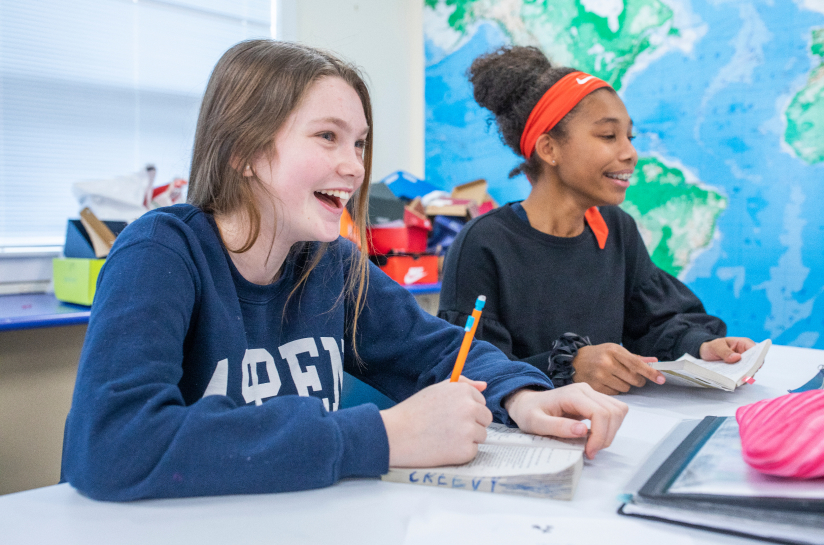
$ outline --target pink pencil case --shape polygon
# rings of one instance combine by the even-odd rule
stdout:
[[[741,407],[736,411],[736,419],[739,425],[743,456],[746,463],[760,472],[771,475],[804,479],[824,477],[824,390],[812,390],[800,393],[793,393]]]

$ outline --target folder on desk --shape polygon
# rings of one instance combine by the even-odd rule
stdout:
[[[627,501],[619,509],[619,514],[645,518],[780,543],[824,545],[824,479],[796,480],[763,475],[746,465],[741,455],[741,446],[737,423],[733,417],[710,417],[698,421],[688,421],[681,424],[658,446],[628,487]]]

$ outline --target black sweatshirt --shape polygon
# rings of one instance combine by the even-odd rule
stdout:
[[[696,356],[702,343],[726,335],[726,325],[718,318],[708,315],[699,299],[681,282],[652,263],[634,220],[618,207],[599,207],[609,230],[605,248],[601,250],[589,225],[579,236],[566,238],[548,235],[533,228],[517,214],[518,205],[510,204],[478,217],[465,226],[450,248],[445,262],[438,316],[463,327],[479,294],[488,298],[476,334],[477,338],[491,342],[511,358],[528,362],[546,372],[549,353],[555,339],[568,332],[588,337],[593,344],[619,343],[633,353],[668,360],[676,359],[686,352]]]

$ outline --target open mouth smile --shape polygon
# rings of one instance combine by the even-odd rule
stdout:
[[[315,197],[322,202],[333,208],[341,209],[345,206],[352,194],[352,192],[341,190],[320,190],[313,193]]]

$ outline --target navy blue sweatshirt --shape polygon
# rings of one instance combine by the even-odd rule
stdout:
[[[287,491],[324,487],[346,477],[376,477],[388,471],[388,439],[377,407],[371,404],[338,411],[344,369],[398,402],[450,375],[464,331],[422,311],[407,291],[370,264],[366,304],[357,324],[359,362],[355,359],[349,328],[353,304],[341,295],[358,250],[342,238],[330,245],[302,288],[292,292],[319,244],[309,244],[289,256],[276,283],[264,286],[252,284],[239,275],[222,243],[212,216],[186,204],[149,212],[120,234],[101,272],[64,437],[63,478],[89,497],[112,500]],[[487,342],[474,343],[463,375],[488,382],[486,401],[496,420],[508,422],[501,398],[525,386],[553,387],[546,377],[525,363],[513,362]]]

